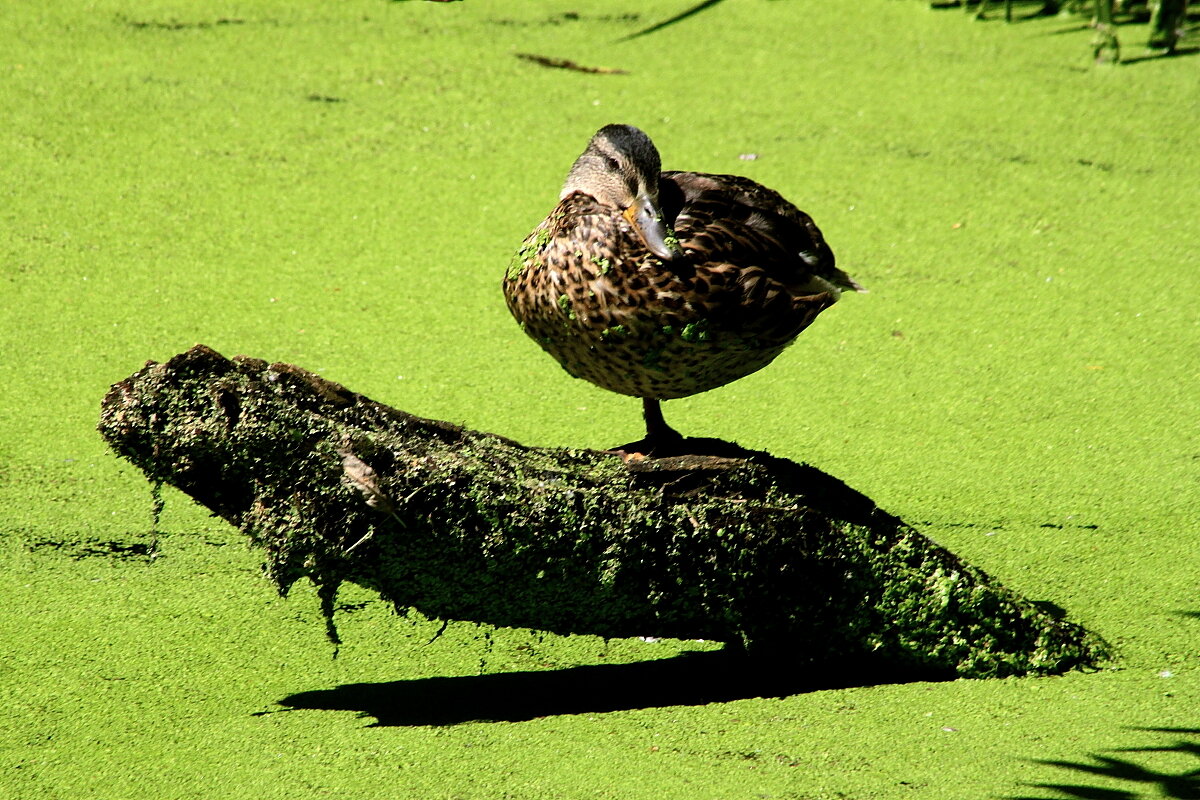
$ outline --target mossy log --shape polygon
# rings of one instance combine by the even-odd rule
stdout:
[[[99,429],[114,450],[141,468],[153,483],[174,485],[237,527],[266,552],[265,572],[283,593],[301,577],[316,583],[330,627],[337,587],[347,581],[371,588],[401,611],[413,608],[431,618],[608,637],[646,636],[717,640],[750,651],[784,655],[793,663],[879,657],[899,666],[964,677],[1048,674],[1093,665],[1107,656],[1099,637],[1007,589],[818,469],[709,440],[703,455],[630,462],[601,451],[526,447],[505,438],[406,414],[296,367],[242,356],[230,360],[201,345],[115,384],[104,400]]]

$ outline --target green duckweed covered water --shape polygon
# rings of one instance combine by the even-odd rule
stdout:
[[[976,24],[918,3],[755,0],[723,3],[644,37],[615,41],[687,7],[605,2],[368,3],[64,4],[14,6],[0,32],[0,176],[0,573],[7,587],[1,618],[0,796],[31,797],[640,798],[940,798],[1178,796],[1196,765],[1200,460],[1197,424],[1196,120],[1200,111],[1200,73],[1194,53],[1095,70],[1087,31],[1066,20]],[[851,686],[835,678],[788,698],[756,698],[744,675],[722,703],[701,704],[703,669],[636,665],[713,644],[552,636],[436,623],[394,616],[370,593],[342,595],[341,654],[332,661],[316,599],[302,584],[281,601],[236,532],[170,491],[153,548],[150,492],[138,473],[108,453],[93,427],[108,384],[201,341],[220,350],[297,363],[398,408],[543,445],[604,447],[640,436],[638,404],[571,379],[512,323],[497,287],[520,242],[553,205],[567,167],[596,128],[620,120],[652,134],[668,167],[746,174],[780,191],[814,216],[847,271],[872,290],[832,308],[767,370],[700,397],[667,403],[668,420],[690,435],[723,437],[819,466],[1026,596],[1054,604],[1119,648],[1111,670],[1054,678]],[[551,70],[514,54],[534,53],[629,74]]]

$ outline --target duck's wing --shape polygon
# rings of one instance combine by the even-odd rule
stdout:
[[[774,191],[750,179],[740,176],[670,171],[662,173],[660,181],[660,199],[665,217],[671,221],[683,247],[696,262],[727,262],[735,265],[758,266],[796,295],[815,294],[832,290],[834,298],[842,290],[864,291],[863,287],[836,266],[835,257],[812,218]]]

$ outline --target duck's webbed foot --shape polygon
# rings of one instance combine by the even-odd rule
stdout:
[[[661,401],[653,398],[643,398],[643,410],[647,433],[646,438],[613,448],[608,451],[620,455],[625,461],[667,457],[688,454],[685,437],[665,422],[661,409]]]

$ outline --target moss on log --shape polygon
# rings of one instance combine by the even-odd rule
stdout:
[[[317,584],[330,627],[337,587],[347,581],[373,589],[402,612],[412,607],[429,617],[606,637],[649,636],[715,640],[805,663],[876,656],[901,666],[961,677],[1049,674],[1094,665],[1108,656],[1101,638],[1006,589],[835,479],[807,466],[710,440],[705,454],[627,463],[600,451],[538,448],[392,409],[292,365],[241,357],[230,360],[201,345],[115,384],[104,400],[99,429],[114,450],[141,468],[153,482],[174,485],[243,531],[266,555],[265,572],[283,593],[301,577]]]

